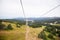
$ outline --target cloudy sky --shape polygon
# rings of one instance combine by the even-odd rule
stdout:
[[[60,17],[60,6],[57,5],[60,5],[60,0],[22,0],[23,5],[26,17]],[[20,0],[0,0],[0,18],[11,18],[24,17],[21,5]],[[48,13],[47,12],[52,9],[54,8],[55,8],[55,9],[51,11]],[[59,6],[57,8],[54,7]]]

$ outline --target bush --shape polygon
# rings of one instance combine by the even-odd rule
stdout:
[[[60,34],[58,34],[58,37],[60,37]]]
[[[49,34],[48,37],[49,38],[54,40],[54,38],[52,34]]]
[[[56,36],[56,29],[53,29],[51,32],[52,34]]]
[[[13,29],[11,25],[12,24],[9,24],[6,29],[7,30],[12,30]]]
[[[0,20],[1,23],[3,21],[1,20]]]
[[[0,34],[0,40],[6,40],[6,37],[5,36],[1,36]]]
[[[16,27],[20,28],[20,25],[18,24],[16,24]]]
[[[43,30],[39,35],[38,33],[38,38],[42,38],[43,40],[47,40],[46,35]]]
[[[33,23],[35,24],[28,24],[30,27],[35,28],[42,27],[42,25],[41,24],[37,24]]]
[[[0,24],[0,30],[4,30],[5,26],[4,24]]]
[[[45,31],[50,32],[53,30],[52,27],[47,27],[46,26]]]
[[[59,35],[57,36],[60,37],[60,31],[55,32]]]

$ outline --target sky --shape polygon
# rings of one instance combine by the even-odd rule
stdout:
[[[58,5],[60,5],[60,0],[22,0],[24,10],[25,14],[25,15],[27,18],[32,17],[37,17],[35,18],[42,17],[60,17],[60,6],[59,6],[50,12],[48,14],[47,12]],[[0,19],[7,18],[13,18],[24,17],[25,18],[23,13],[21,5],[20,0],[0,0]],[[44,15],[43,16],[43,14],[44,14]]]

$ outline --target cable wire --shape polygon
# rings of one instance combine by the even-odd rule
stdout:
[[[21,5],[23,13],[25,19],[26,21],[26,17],[23,5],[22,0],[20,0]]]
[[[26,21],[26,25],[28,26],[28,21],[26,17],[23,5],[22,0],[20,0],[20,1],[22,8],[23,13],[25,21]]]
[[[56,6],[50,10],[40,16],[43,16],[47,14],[53,10],[60,6],[60,5],[58,5]]]

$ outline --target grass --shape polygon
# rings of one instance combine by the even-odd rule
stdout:
[[[25,40],[26,35],[25,37],[26,33],[26,27],[27,26],[23,25],[19,28],[17,28],[15,23],[3,22],[3,25],[4,23],[7,27],[8,24],[11,24],[13,28],[13,30],[0,30],[0,40]],[[29,36],[28,37],[32,40],[32,38],[36,39],[34,37],[38,38],[38,34],[42,31],[44,31],[42,30],[46,27],[44,26],[37,28],[33,28],[29,27],[30,31],[29,29]]]
[[[20,32],[22,31],[16,30],[12,30],[14,31],[0,31],[0,40],[25,40],[25,33]]]
[[[17,28],[15,23],[3,22],[3,24],[7,26],[9,24],[11,24],[13,28],[13,30],[0,30],[0,40],[25,40],[25,28]]]

